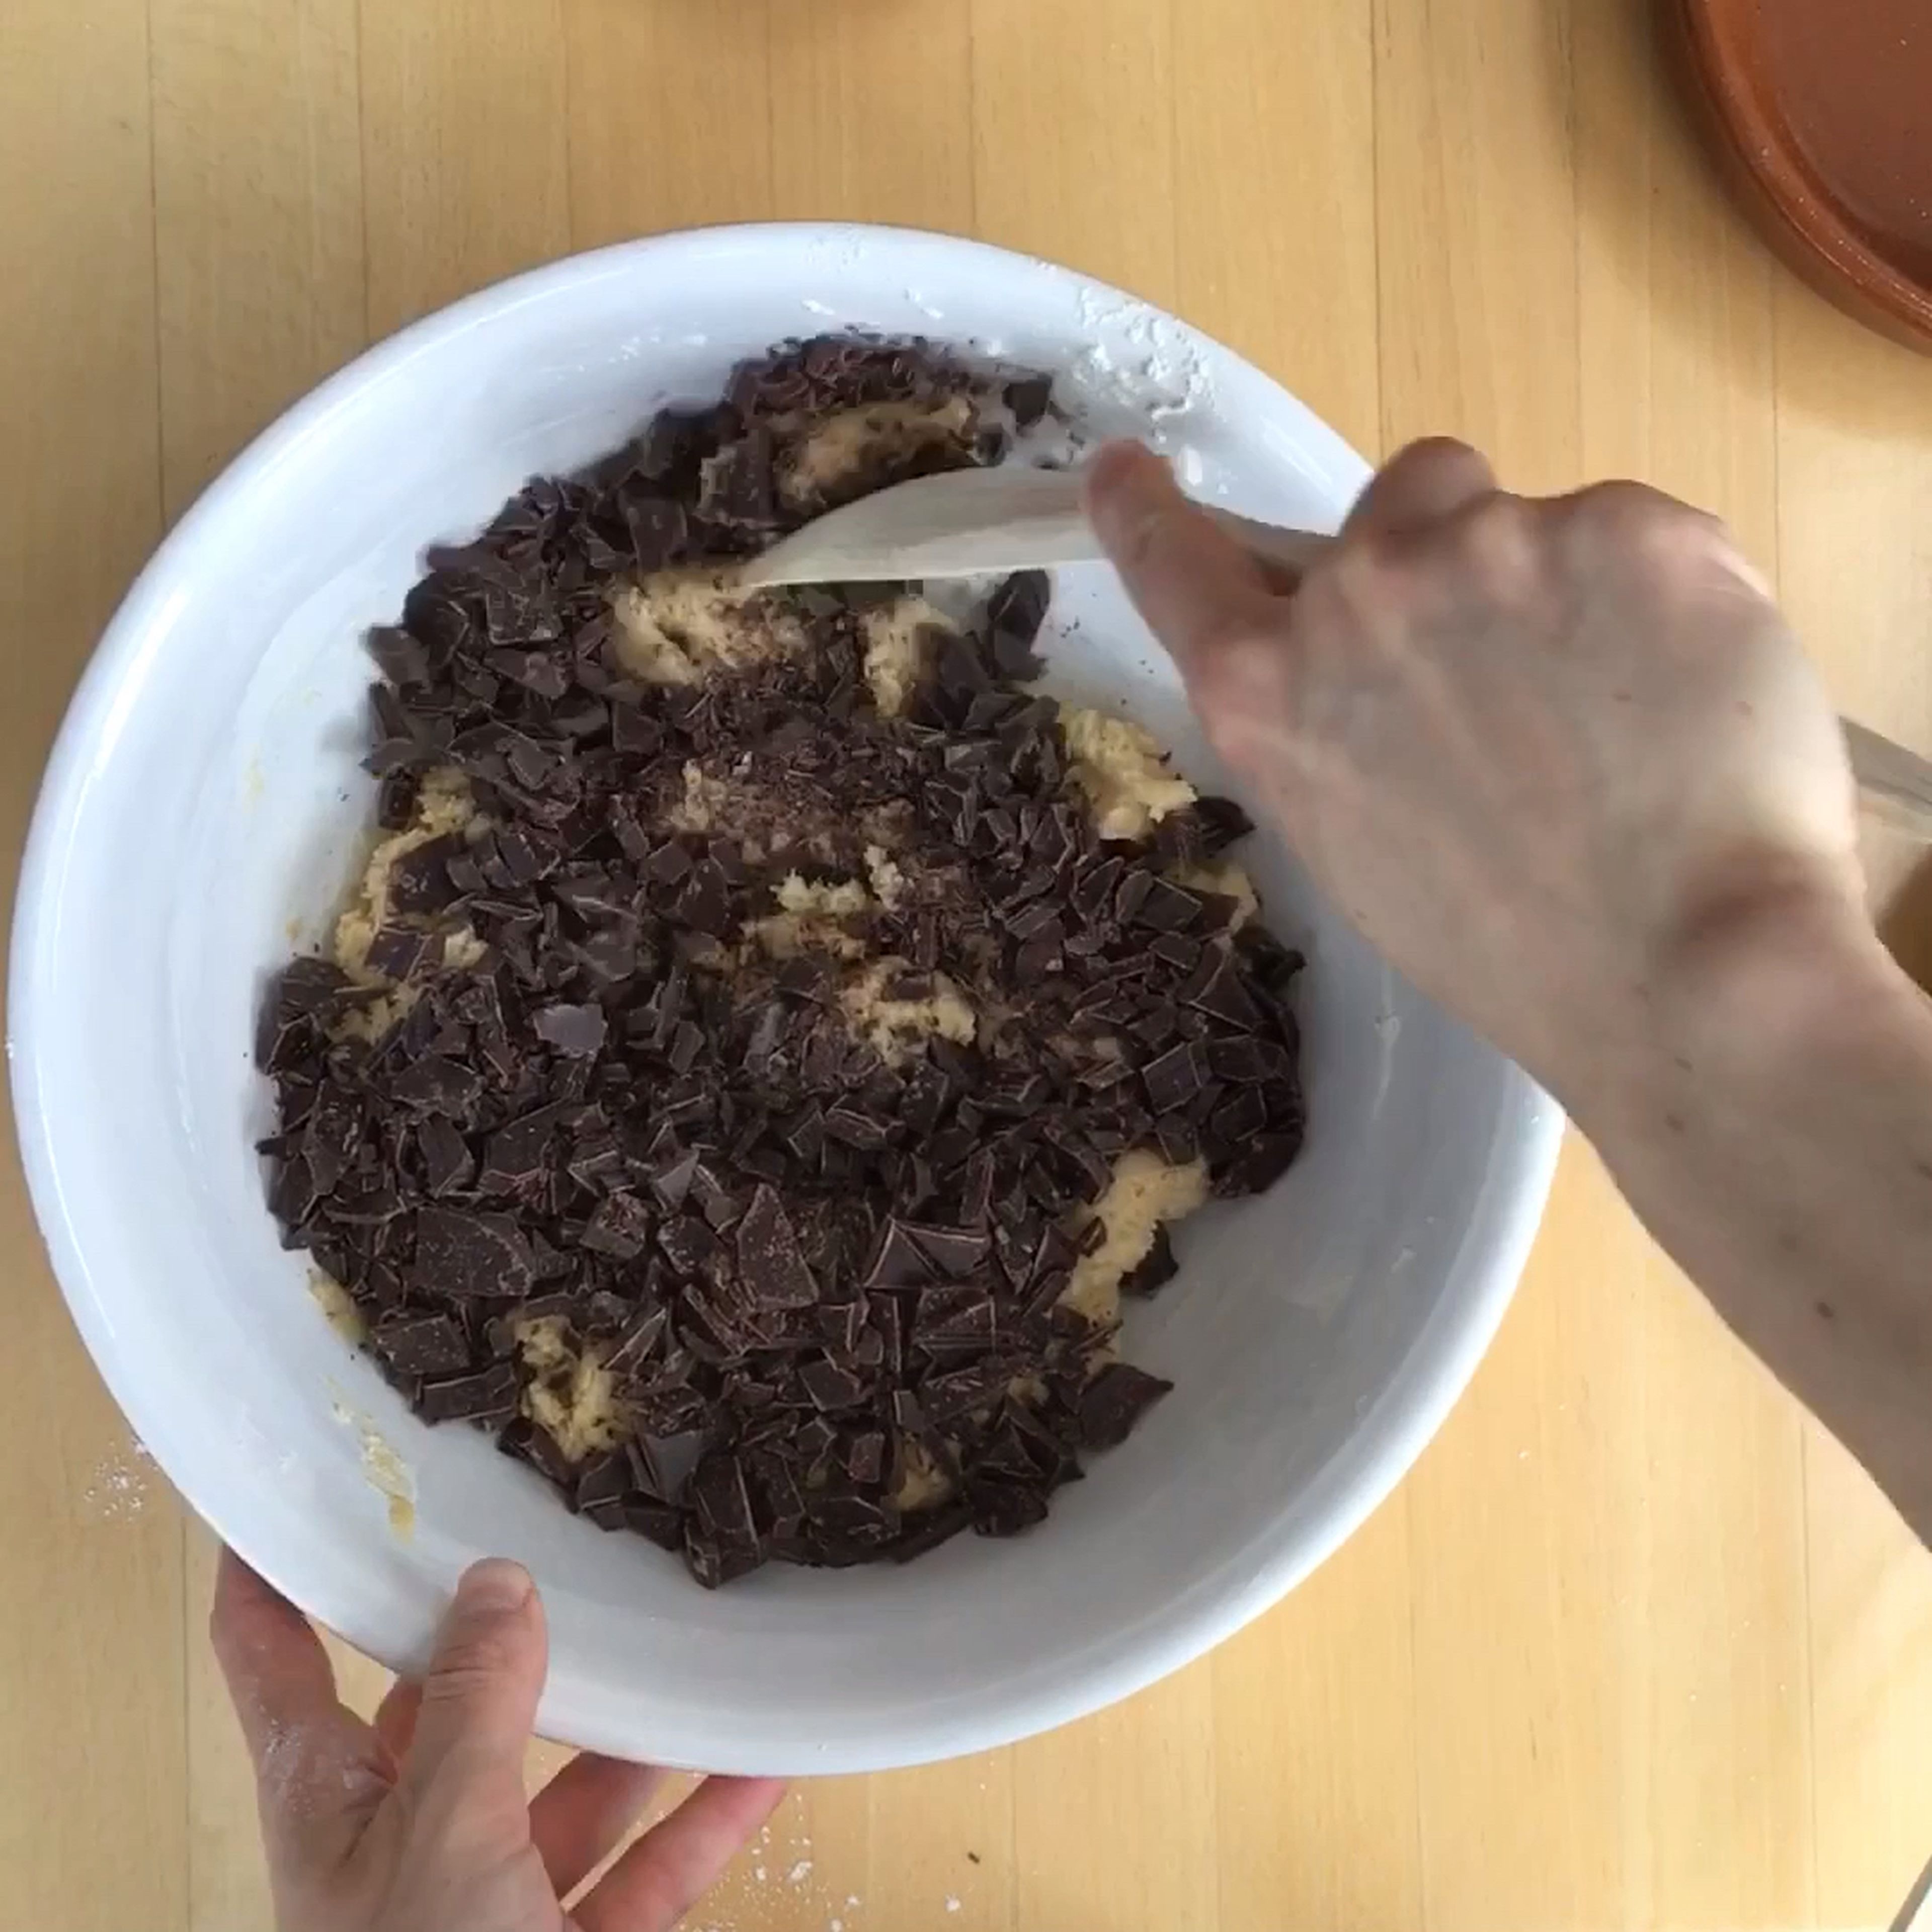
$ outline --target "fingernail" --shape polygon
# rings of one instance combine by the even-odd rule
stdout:
[[[532,1594],[534,1586],[530,1574],[521,1565],[508,1559],[487,1558],[473,1564],[464,1573],[456,1594],[455,1607],[459,1612],[494,1615],[508,1614],[521,1609]]]

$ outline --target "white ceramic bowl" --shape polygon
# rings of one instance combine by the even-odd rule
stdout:
[[[32,1198],[76,1321],[118,1401],[171,1480],[217,1530],[302,1606],[393,1666],[418,1661],[452,1580],[483,1552],[521,1558],[544,1588],[554,1650],[542,1727],[562,1741],[688,1766],[792,1773],[884,1768],[993,1745],[1091,1711],[1184,1664],[1268,1606],[1335,1549],[1389,1491],[1442,1422],[1495,1330],[1533,1238],[1559,1136],[1558,1112],[1522,1074],[1408,990],[1313,895],[1281,844],[1258,836],[1247,850],[1276,929],[1310,952],[1303,1000],[1310,1130],[1304,1158],[1265,1198],[1206,1210],[1180,1233],[1181,1277],[1130,1319],[1128,1352],[1179,1385],[1126,1444],[1058,1497],[1046,1526],[1011,1542],[964,1538],[914,1564],[821,1574],[773,1567],[714,1596],[652,1546],[570,1518],[536,1480],[466,1430],[428,1430],[328,1326],[267,1214],[253,1141],[269,1123],[269,1096],[250,1061],[254,1016],[268,975],[325,923],[354,870],[370,820],[370,782],[358,771],[368,667],[358,634],[396,612],[426,543],[472,532],[532,472],[572,467],[616,443],[664,400],[712,396],[734,361],[792,335],[849,328],[927,334],[1058,370],[1090,423],[1154,436],[1199,491],[1281,520],[1332,529],[1366,477],[1361,459],[1271,380],[1181,324],[1062,269],[949,238],[845,227],[770,227],[680,234],[560,262],[468,299],[374,350],[295,408],[235,463],[167,540],[110,626],[72,704],[46,778],[20,890],[11,963],[12,1077]],[[1197,778],[1227,787],[1186,715],[1174,674],[1103,570],[1065,573],[1051,622],[1053,680],[1141,716]],[[392,1531],[383,1469],[413,1490],[413,1537]]]

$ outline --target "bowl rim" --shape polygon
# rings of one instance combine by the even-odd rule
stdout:
[[[18,1142],[32,1203],[63,1298],[98,1372],[139,1438],[159,1444],[172,1435],[166,1407],[124,1358],[64,1208],[47,1110],[40,1107],[42,1012],[58,994],[43,960],[58,901],[55,893],[99,744],[112,734],[118,688],[128,674],[165,635],[170,581],[239,496],[298,455],[304,442],[368,385],[517,308],[666,254],[785,239],[832,248],[943,247],[1004,268],[1069,276],[1102,300],[1117,298],[1172,323],[1169,312],[1055,262],[957,236],[865,224],[797,222],[734,224],[676,230],[567,256],[479,290],[376,342],[292,404],[237,454],[162,540],[104,628],[72,694],[44,770],[18,875],[8,960],[7,1046]],[[976,1718],[882,1751],[877,1742],[830,1738],[808,1762],[742,1762],[683,1768],[820,1774],[907,1766],[997,1747],[1064,1724],[1139,1690],[1216,1646],[1287,1594],[1352,1536],[1413,1466],[1466,1387],[1507,1311],[1540,1226],[1565,1126],[1561,1109],[1526,1073],[1509,1066],[1496,1162],[1464,1238],[1485,1251],[1456,1303],[1440,1305],[1358,1425],[1308,1486],[1312,1528],[1286,1538],[1222,1594],[1182,1604],[1111,1658],[1016,1710],[991,1700]],[[344,1596],[319,1604],[313,1586],[291,1599],[359,1650],[394,1667],[403,1661],[374,1607]],[[587,1748],[622,1750],[626,1740],[601,1727],[593,1698],[547,1698],[545,1713],[562,1735]],[[1368,464],[1286,388],[1223,344],[1212,344],[1229,370],[1265,384],[1366,477]],[[236,1541],[244,1534],[226,1502],[213,1504],[182,1490],[183,1499],[217,1534]]]
[[[1677,63],[1720,171],[1763,238],[1790,268],[1836,307],[1895,341],[1924,353],[1932,353],[1932,286],[1886,253],[1845,213],[1831,182],[1820,174],[1791,134],[1778,97],[1754,63],[1749,29],[1740,25],[1736,8],[1712,0],[1673,0]]]

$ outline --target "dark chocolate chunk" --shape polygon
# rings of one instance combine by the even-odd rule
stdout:
[[[722,869],[713,859],[707,857],[692,868],[674,904],[674,913],[681,923],[695,931],[718,939],[730,934],[734,922],[730,909],[729,887]]]
[[[388,873],[388,904],[392,911],[404,916],[421,916],[442,911],[452,904],[458,896],[448,872],[448,861],[461,850],[463,841],[454,834],[436,838],[406,851],[392,862]]]
[[[864,1383],[850,1370],[826,1358],[806,1360],[797,1371],[800,1382],[814,1405],[822,1411],[837,1411],[856,1406],[864,1397]]]
[[[590,1514],[603,1504],[620,1504],[631,1489],[631,1474],[628,1460],[620,1452],[604,1451],[580,1466],[572,1503],[578,1513]]]
[[[937,1227],[908,1225],[904,1231],[942,1276],[956,1279],[973,1274],[985,1261],[990,1244],[988,1235],[976,1228]]]
[[[941,1424],[993,1402],[1003,1392],[1012,1373],[1009,1365],[995,1360],[985,1360],[928,1378],[920,1386],[920,1399],[929,1422]]]
[[[707,1271],[722,1250],[718,1238],[703,1221],[688,1213],[664,1221],[658,1232],[658,1245],[668,1261],[680,1276],[690,1280]]]
[[[763,1309],[778,1310],[812,1306],[818,1299],[818,1288],[779,1196],[772,1186],[761,1183],[754,1190],[750,1204],[736,1226],[736,1238],[740,1274],[755,1302]]]
[[[1052,378],[1045,375],[1033,375],[1015,379],[1006,386],[1004,398],[1018,426],[1023,430],[1035,427],[1046,414],[1052,398]]]
[[[432,1196],[446,1195],[467,1184],[475,1165],[468,1146],[461,1135],[445,1117],[432,1114],[421,1120],[416,1130],[416,1143],[422,1157],[425,1186]]]
[[[1124,1442],[1148,1407],[1172,1390],[1173,1384],[1126,1363],[1116,1361],[1105,1365],[1087,1384],[1079,1396],[1077,1414],[1082,1446],[1096,1450],[1114,1448]]]
[[[430,935],[418,929],[386,926],[372,936],[365,956],[370,970],[394,982],[406,980],[415,972],[431,950]]]
[[[1240,972],[1225,945],[1210,946],[1192,977],[1180,992],[1181,1000],[1242,1032],[1253,1032],[1262,1024],[1262,1014],[1243,983]]]
[[[399,1374],[423,1376],[446,1374],[467,1368],[470,1358],[470,1346],[461,1327],[448,1316],[431,1315],[398,1315],[377,1323],[370,1332],[370,1346],[382,1360]]]
[[[703,1456],[706,1440],[701,1431],[669,1435],[641,1435],[632,1438],[626,1447],[638,1486],[652,1496],[672,1504],[682,1501],[686,1484]]]
[[[920,1286],[934,1280],[935,1266],[924,1247],[902,1223],[890,1217],[883,1223],[874,1252],[864,1273],[867,1288]]]
[[[1147,1064],[1141,1070],[1150,1102],[1157,1113],[1165,1113],[1189,1103],[1201,1090],[1202,1076],[1192,1042],[1184,1040]]]
[[[1143,1297],[1152,1295],[1174,1277],[1179,1270],[1166,1225],[1156,1223],[1148,1253],[1120,1281],[1121,1292]]]
[[[400,627],[382,626],[372,628],[367,635],[366,645],[382,675],[398,687],[426,685],[430,681],[433,673],[431,654],[425,643]]]
[[[1000,1538],[1014,1535],[1044,1520],[1048,1512],[1048,1497],[1043,1488],[1037,1484],[982,1480],[970,1486],[968,1498],[972,1526],[979,1534]]]
[[[535,1274],[535,1260],[528,1242],[511,1216],[496,1214],[468,1213],[440,1206],[424,1206],[416,1216],[416,1250],[412,1279],[417,1292],[457,1300],[520,1298],[528,1293]]]
[[[1268,1135],[1256,1141],[1214,1176],[1215,1192],[1228,1196],[1247,1195],[1265,1191],[1284,1173],[1300,1150],[1303,1134],[1299,1130]]]
[[[418,1411],[425,1421],[434,1423],[461,1419],[482,1422],[505,1420],[517,1411],[520,1384],[517,1370],[511,1363],[500,1363],[472,1374],[424,1381],[416,1401]]]
[[[699,1156],[694,1151],[670,1160],[650,1172],[648,1182],[652,1193],[662,1208],[674,1212],[681,1208],[689,1195],[699,1163]]]
[[[619,1260],[630,1260],[644,1252],[650,1238],[652,1218],[643,1202],[634,1193],[620,1192],[613,1193],[600,1203],[585,1226],[580,1238],[583,1248]]]
[[[885,1124],[854,1106],[841,1103],[828,1110],[824,1118],[824,1133],[844,1144],[861,1150],[875,1150],[886,1145],[889,1137]]]
[[[684,1514],[674,1506],[632,1498],[623,1502],[621,1514],[625,1526],[671,1553],[681,1553],[684,1544]]]

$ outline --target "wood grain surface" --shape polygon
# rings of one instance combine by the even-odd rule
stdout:
[[[1771,572],[1844,709],[1924,751],[1932,736],[1932,364],[1861,332],[1774,267],[1714,189],[1680,125],[1642,0],[6,0],[0,58],[0,860],[7,892],[44,751],[92,640],[158,536],[256,428],[370,339],[484,281],[576,247],[680,224],[779,216],[862,218],[953,229],[1060,258],[1176,308],[1264,365],[1369,452],[1430,430],[1472,437],[1523,488],[1635,474],[1721,511]],[[1882,1926],[1932,1847],[1932,1567],[1851,1464],[1742,1354],[1630,1220],[1586,1148],[1570,1148],[1518,1304],[1466,1400],[1409,1481],[1356,1539],[1294,1598],[1216,1654],[1131,1702],[1055,1736],[954,1766],[804,1789],[694,1924],[711,1932],[1215,1932]],[[11,1372],[0,1431],[0,1922],[70,1932],[268,1932],[247,1774],[202,1638],[212,1552],[106,1402],[68,1324],[10,1156],[0,1186]],[[358,1700],[378,1694],[380,1673],[343,1659]]]

